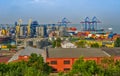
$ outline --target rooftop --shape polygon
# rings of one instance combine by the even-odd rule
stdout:
[[[120,56],[120,48],[103,48],[103,50],[107,53],[112,56]]]
[[[80,56],[89,57],[108,57],[109,55],[105,53],[102,49],[96,48],[49,48],[47,51],[47,57],[50,58],[79,58]]]
[[[8,61],[12,56],[0,56],[0,63],[7,63]]]
[[[25,55],[29,56],[33,53],[39,54],[38,55],[43,53],[44,51],[44,50],[36,48],[30,47],[26,47],[25,49],[21,50],[20,54],[18,55],[22,56],[26,56]]]
[[[29,56],[33,53],[36,53],[37,55],[41,55],[45,57],[44,53],[43,55],[44,50],[31,47],[26,47],[26,48],[19,51],[15,54],[14,53],[14,57],[13,55],[12,57],[8,62],[14,61],[19,59],[19,56]]]

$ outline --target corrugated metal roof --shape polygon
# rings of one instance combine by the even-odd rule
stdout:
[[[120,56],[120,48],[103,48],[103,50],[107,53],[112,56]]]
[[[38,55],[43,53],[44,51],[44,50],[36,48],[28,47],[24,48],[26,49],[21,50],[22,52],[18,55],[21,56],[26,56],[24,55],[29,56],[33,53],[39,54]]]
[[[107,57],[109,56],[105,53],[104,53],[102,49],[98,48],[51,48],[47,50],[47,57],[50,58],[79,58],[80,56],[89,57]]]
[[[12,57],[8,62],[9,62],[13,61],[18,60],[19,56],[29,56],[33,53],[36,53],[38,55],[42,55],[43,59],[44,57],[44,62],[46,58],[46,54],[44,50],[42,49],[34,48],[29,46],[24,49],[19,51],[13,56]]]

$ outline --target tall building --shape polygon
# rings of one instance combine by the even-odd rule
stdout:
[[[23,26],[20,26],[20,36],[21,36],[25,35],[23,33]]]

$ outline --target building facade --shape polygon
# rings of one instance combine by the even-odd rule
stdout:
[[[52,49],[53,48],[49,49],[48,48],[47,53],[46,62],[52,67],[54,72],[59,72],[68,71],[72,69],[72,66],[77,59],[81,57],[85,57],[84,58],[85,61],[89,60],[93,60],[97,62],[98,63],[100,63],[102,58],[104,57],[108,57],[110,56],[101,50],[103,49],[100,49],[96,48],[98,49],[94,48],[60,48]]]

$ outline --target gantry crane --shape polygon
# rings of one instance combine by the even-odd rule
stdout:
[[[97,28],[97,23],[102,23],[94,16],[92,19],[92,30],[96,30]]]
[[[102,23],[94,16],[91,21],[89,18],[90,17],[86,17],[84,21],[80,22],[81,23],[83,24],[83,30],[86,31],[96,31],[97,29],[97,23]]]
[[[1,34],[4,36],[8,35],[7,34],[7,30],[6,29],[2,29]]]
[[[60,25],[67,27],[67,24],[70,23],[71,23],[68,19],[64,17],[60,22],[57,22],[61,24]]]

